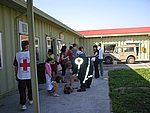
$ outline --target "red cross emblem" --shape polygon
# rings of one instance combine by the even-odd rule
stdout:
[[[23,59],[23,63],[20,63],[20,67],[23,67],[23,71],[27,71],[27,68],[30,67],[30,63],[27,62],[27,59]]]
[[[75,63],[78,65],[81,65],[83,63],[83,59],[78,57],[78,58],[75,59]]]
[[[78,59],[77,62],[80,63],[81,59]]]

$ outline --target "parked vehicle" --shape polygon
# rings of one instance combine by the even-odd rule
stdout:
[[[115,60],[123,62],[127,62],[128,64],[132,64],[136,62],[134,61],[138,58],[137,57],[136,45],[121,45],[123,46],[119,46],[115,47],[114,51],[111,53],[104,53],[104,60],[106,64],[110,64],[114,62],[112,61]]]

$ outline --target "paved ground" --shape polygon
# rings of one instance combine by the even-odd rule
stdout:
[[[53,97],[48,95],[45,89],[45,84],[39,85],[40,104],[41,112],[42,113],[110,113],[110,104],[109,93],[108,80],[107,71],[109,70],[116,69],[121,68],[119,69],[125,68],[129,69],[130,68],[148,68],[150,67],[150,63],[140,63],[136,64],[132,64],[128,65],[123,64],[115,65],[105,65],[104,70],[104,78],[102,79],[93,79],[92,85],[90,89],[86,89],[88,90],[85,92],[76,92],[76,90],[71,94],[69,95],[63,94],[63,90],[62,92],[63,86],[65,84],[59,84],[59,91],[60,97]],[[14,94],[6,97],[0,100],[0,113],[21,113],[22,111],[19,110],[19,97],[18,93],[16,93]],[[33,113],[33,105],[29,105],[27,104],[28,109],[25,111],[23,111],[23,113]],[[76,82],[75,86],[79,86],[78,82]]]
[[[102,79],[98,78],[100,79],[93,79],[93,82],[90,89],[86,89],[88,90],[85,92],[76,92],[76,90],[74,90],[74,92],[69,95],[64,94],[63,91],[63,85],[65,84],[59,84],[59,91],[60,97],[53,97],[48,95],[45,89],[45,84],[39,85],[40,104],[41,109],[41,113],[110,113],[110,103],[108,93],[108,83],[107,79]],[[16,94],[9,96],[5,97],[5,98],[0,100],[0,113],[20,113],[23,112],[19,110],[19,104],[18,106],[19,100],[18,101],[19,96],[17,92]],[[33,105],[29,105],[27,104],[28,109],[22,113],[33,113]],[[77,81],[74,85],[79,86],[79,84]],[[107,77],[107,73],[105,70],[105,77]]]

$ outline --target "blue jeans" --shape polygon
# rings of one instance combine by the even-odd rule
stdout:
[[[103,75],[103,59],[98,59],[98,64],[100,64],[100,71],[102,77]]]

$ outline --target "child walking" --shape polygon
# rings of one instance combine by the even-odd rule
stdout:
[[[46,61],[45,66],[45,70],[46,84],[47,90],[50,95],[57,97],[60,96],[57,94],[58,90],[58,83],[57,85],[56,81],[52,81],[52,70],[50,64],[51,59],[49,57]]]

